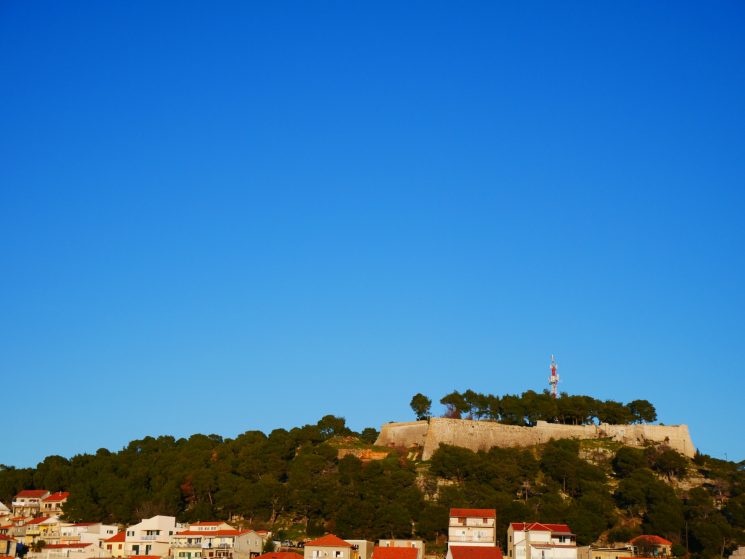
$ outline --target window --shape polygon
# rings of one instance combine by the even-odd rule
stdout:
[[[336,558],[340,558],[343,557],[343,552],[341,551],[335,551],[334,553],[334,557]]]

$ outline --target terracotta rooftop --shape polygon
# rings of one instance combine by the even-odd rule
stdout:
[[[125,531],[121,531],[115,535],[103,541],[107,543],[124,542],[126,541],[126,533]]]
[[[41,523],[50,518],[49,516],[41,516],[30,520],[25,524],[26,526],[31,525],[36,525]]]
[[[16,498],[44,498],[50,491],[41,489],[42,490],[23,490],[19,492],[16,496]]]
[[[332,534],[328,534],[320,538],[305,543],[306,547],[310,546],[319,547],[352,547],[352,544]]]
[[[631,540],[630,543],[636,545],[642,544],[653,545],[672,545],[672,542],[659,536],[655,535],[640,535]]]
[[[452,555],[453,559],[501,559],[503,558],[501,549],[499,547],[483,546],[450,546],[450,552]]]
[[[417,559],[418,549],[413,547],[389,547],[375,546],[372,555],[373,559]]]
[[[70,494],[69,492],[56,492],[44,498],[42,502],[58,502],[66,500]]]
[[[496,518],[496,509],[482,509],[460,508],[450,508],[450,517],[471,517],[492,518]]]

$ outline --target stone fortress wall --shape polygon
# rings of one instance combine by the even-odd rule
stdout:
[[[609,438],[629,446],[642,447],[645,442],[664,443],[684,455],[692,458],[696,452],[687,425],[656,425],[642,424],[620,425],[603,424],[597,425],[566,425],[538,421],[535,427],[511,426],[495,422],[440,418],[433,418],[428,421],[422,421],[384,424],[375,445],[411,448],[422,447],[422,459],[428,460],[441,444],[464,447],[474,451],[487,450],[493,447],[525,447],[546,443],[553,439],[586,439]]]

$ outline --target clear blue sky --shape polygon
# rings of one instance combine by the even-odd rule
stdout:
[[[0,363],[4,437],[0,463],[26,467],[51,454],[70,455],[121,446],[145,435],[235,434],[312,423],[327,413],[343,415],[354,429],[412,417],[407,402],[419,390],[436,400],[455,388],[505,394],[546,388],[550,353],[557,354],[564,391],[620,400],[650,399],[664,423],[688,423],[696,446],[710,455],[745,460],[742,373],[745,347],[745,5],[741,2],[160,2],[5,2],[0,5]]]

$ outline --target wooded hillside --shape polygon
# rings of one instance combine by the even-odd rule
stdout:
[[[697,557],[718,557],[745,541],[745,472],[742,465],[698,455],[693,461],[661,446],[638,449],[620,447],[611,441],[557,441],[531,449],[496,449],[476,453],[457,447],[442,446],[428,463],[413,461],[404,449],[392,450],[386,459],[363,462],[351,454],[339,459],[340,448],[369,449],[377,433],[372,429],[353,434],[342,419],[328,415],[316,424],[268,434],[252,430],[230,440],[216,435],[194,435],[186,440],[163,437],[133,441],[118,453],[104,450],[67,459],[50,455],[35,468],[0,467],[0,501],[8,503],[19,490],[30,487],[72,492],[65,510],[68,520],[132,523],[155,514],[175,515],[182,521],[243,518],[245,525],[313,536],[329,531],[348,538],[410,537],[413,533],[432,542],[442,542],[447,532],[448,507],[496,507],[501,539],[510,521],[568,522],[582,545],[598,540],[625,541],[642,532],[660,535],[672,540],[679,555],[688,549]]]

